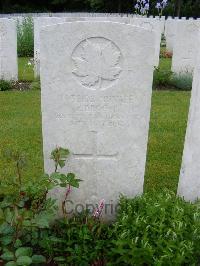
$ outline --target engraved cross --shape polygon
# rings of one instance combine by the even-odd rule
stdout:
[[[92,135],[93,143],[93,152],[91,153],[77,154],[79,153],[73,153],[73,157],[76,159],[80,159],[97,160],[110,160],[117,161],[118,157],[118,152],[111,154],[98,154],[97,149],[97,132],[95,131],[91,131]]]

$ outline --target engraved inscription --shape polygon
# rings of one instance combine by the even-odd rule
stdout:
[[[94,90],[103,90],[113,85],[119,78],[120,74],[122,70],[121,65],[122,56],[121,52],[117,46],[111,41],[107,39],[100,37],[93,37],[85,40],[80,43],[74,50],[72,56],[73,68],[72,72],[75,78],[79,81],[81,85],[87,88]]]
[[[97,146],[98,136],[98,132],[94,131],[91,131],[92,135],[93,143],[93,151],[92,153],[88,153],[82,154],[73,153],[73,157],[76,159],[80,159],[97,160],[117,160],[118,156],[118,152],[111,154],[98,154]]]
[[[122,128],[131,126],[132,122],[132,115],[130,115],[130,119],[128,116],[134,112],[134,117],[140,117],[140,114],[136,111],[137,107],[137,103],[140,102],[140,98],[144,96],[139,93],[132,94],[116,95],[115,94],[109,95],[100,95],[98,98],[93,95],[67,94],[63,97],[63,94],[61,101],[64,98],[66,104],[70,105],[71,111],[65,113],[60,110],[60,112],[56,112],[55,115],[56,119],[61,120],[69,120],[70,125],[75,126],[85,126],[94,128],[103,127]],[[129,111],[127,114],[127,109]]]

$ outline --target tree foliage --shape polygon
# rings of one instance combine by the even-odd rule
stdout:
[[[0,0],[0,13],[27,12],[82,12],[109,12],[134,13],[134,6],[137,0],[42,0],[44,1],[36,0]],[[169,0],[169,3],[167,7],[164,12],[164,15],[171,16],[200,17],[200,0]],[[155,9],[156,1],[158,0],[151,0],[150,7],[150,14],[155,15],[157,14],[157,10]]]

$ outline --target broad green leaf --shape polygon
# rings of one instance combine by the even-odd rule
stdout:
[[[24,208],[25,201],[21,200],[17,205],[17,206],[22,208],[23,206]]]
[[[14,261],[9,261],[9,262],[4,265],[6,266],[17,266],[17,263]]]
[[[60,187],[66,187],[67,185],[67,183],[60,183]]]
[[[40,255],[33,255],[32,258],[32,263],[38,264],[42,263],[46,263],[46,258],[44,256]]]
[[[18,248],[22,246],[22,243],[20,239],[17,239],[14,246],[16,248]]]
[[[31,264],[32,263],[32,259],[28,256],[22,256],[18,257],[17,261],[17,265],[22,266],[26,266]]]
[[[39,228],[48,228],[50,223],[54,218],[54,212],[53,212],[44,211],[40,213],[35,217],[34,222]]]
[[[0,227],[0,234],[5,235],[11,234],[15,232],[14,231],[13,227],[9,225],[9,224],[5,222],[6,223],[1,224]]]
[[[68,173],[67,175],[67,179],[70,183],[70,181],[75,179],[75,174],[73,173]]]
[[[4,213],[2,209],[0,207],[0,221],[4,220]]]
[[[12,243],[13,239],[13,236],[11,235],[7,235],[0,238],[0,243],[5,246],[10,245],[8,244]]]
[[[8,251],[4,253],[0,256],[0,258],[5,261],[10,261],[14,259],[14,254],[12,252]]]
[[[59,162],[58,163],[61,168],[63,168],[65,165],[65,161],[63,160],[59,160]]]
[[[65,262],[66,258],[65,260],[65,257],[59,256],[61,257],[56,257],[55,256],[54,261],[58,263],[61,262]]]
[[[29,220],[24,220],[22,224],[24,225],[22,226],[29,227],[31,226],[31,221]]]
[[[69,183],[72,187],[79,188],[79,183],[75,178],[73,181],[72,179]]]
[[[67,157],[70,153],[68,149],[60,148],[59,151],[61,158],[67,158]]]
[[[4,199],[0,204],[0,208],[6,208],[12,205],[13,203],[14,202],[10,199],[12,198],[6,197]]]
[[[60,179],[61,175],[60,173],[56,172],[54,173],[53,173],[49,176],[53,179]]]
[[[32,254],[32,248],[28,247],[20,247],[16,250],[15,255],[17,258],[21,256],[29,256],[29,258]]]
[[[11,211],[10,208],[6,208],[4,212],[5,219],[7,223],[11,223],[14,217],[14,215]]]

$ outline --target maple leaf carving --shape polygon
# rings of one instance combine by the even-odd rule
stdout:
[[[81,77],[81,84],[91,87],[99,84],[99,87],[101,87],[102,80],[106,80],[111,81],[116,79],[119,75],[121,71],[119,64],[120,57],[121,55],[119,50],[114,49],[111,42],[104,44],[98,44],[91,41],[87,40],[84,44],[82,48],[82,53],[80,57],[74,57],[72,58],[74,62],[75,68],[73,72],[76,76]]]

